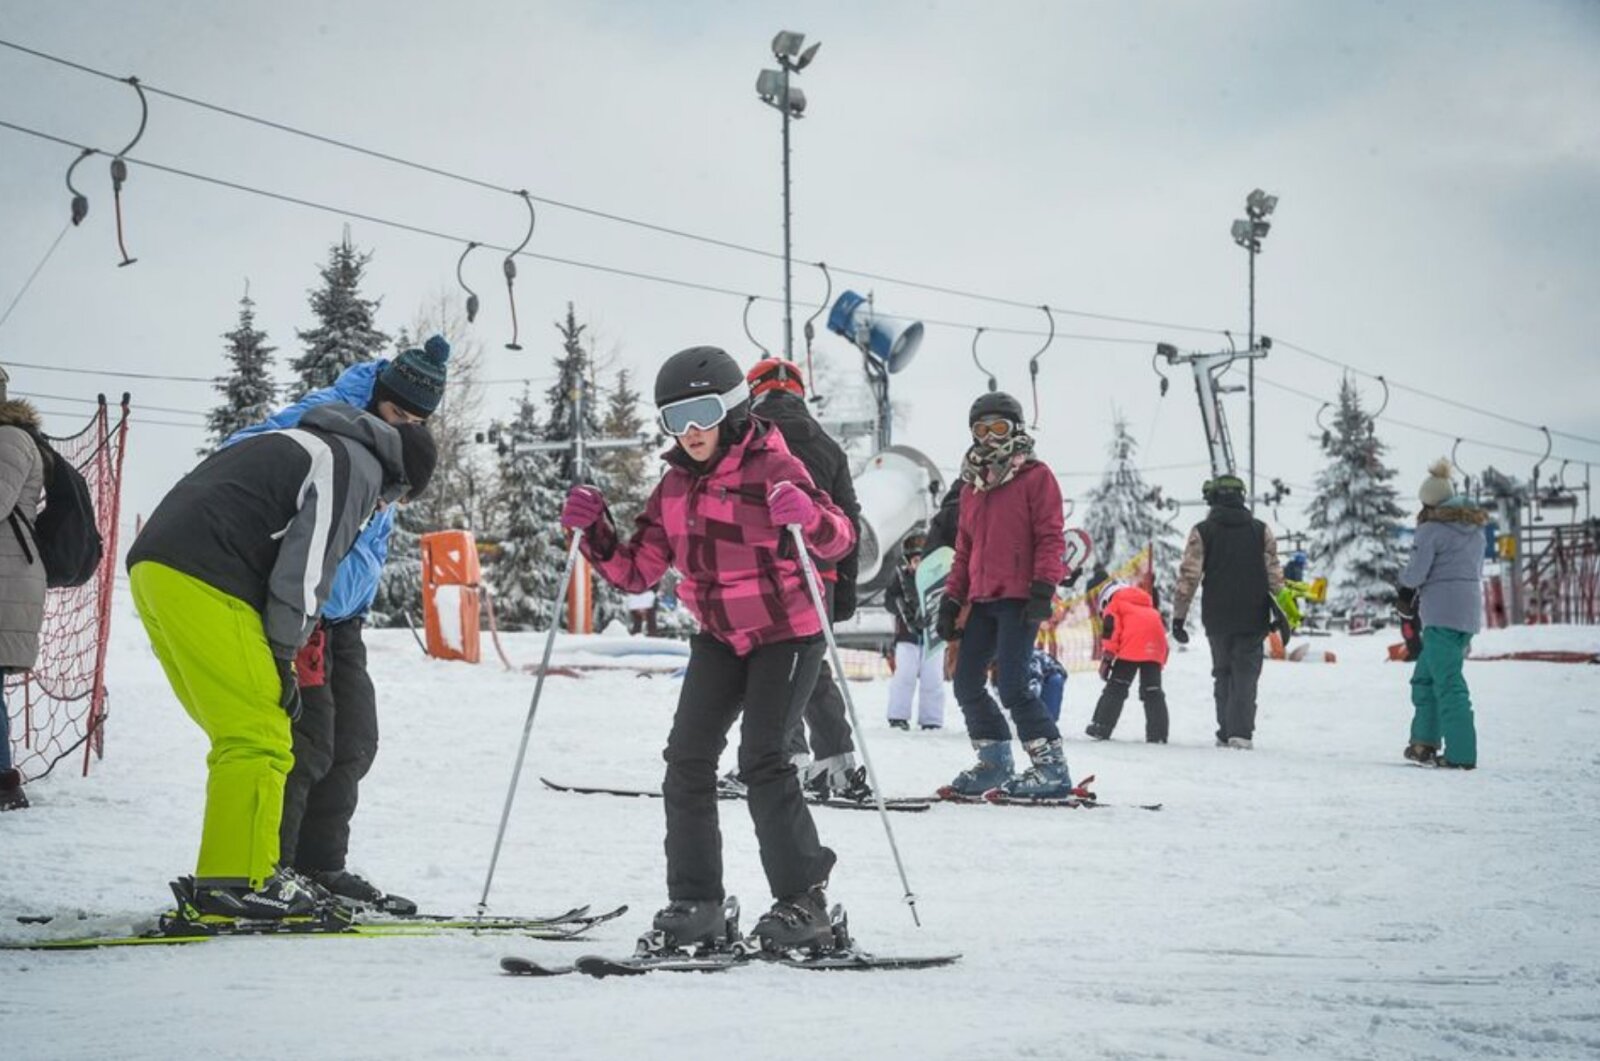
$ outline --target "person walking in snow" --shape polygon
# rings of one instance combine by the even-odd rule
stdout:
[[[860,512],[847,454],[810,414],[800,367],[785,359],[768,357],[756,363],[745,375],[751,392],[752,414],[775,425],[793,455],[800,460],[819,489],[823,490],[849,519],[858,539]],[[873,796],[864,765],[858,763],[845,703],[826,657],[802,714],[791,726],[787,742],[788,752],[797,765],[806,764],[803,784],[812,799],[836,797],[866,802]],[[818,564],[834,624],[853,617],[857,606],[858,547],[854,546],[835,563]]]
[[[1108,581],[1097,594],[1097,610],[1101,618],[1102,656],[1099,671],[1105,685],[1086,734],[1094,740],[1109,740],[1115,728],[1136,674],[1139,680],[1141,700],[1145,711],[1145,740],[1150,743],[1167,743],[1169,725],[1168,709],[1162,685],[1162,670],[1169,656],[1166,629],[1150,595],[1144,589],[1123,581]]]
[[[909,730],[914,699],[917,704],[918,726],[923,730],[937,730],[943,727],[944,699],[943,651],[928,651],[925,645],[926,621],[916,583],[916,573],[923,558],[925,536],[915,532],[902,541],[902,563],[885,589],[883,606],[894,618],[894,665],[889,684],[888,720],[891,727]]]
[[[347,404],[329,402],[308,410],[295,428],[265,432],[218,450],[182,479],[161,501],[128,551],[127,564],[134,602],[158,659],[181,704],[210,740],[205,816],[191,898],[202,914],[242,917],[285,917],[315,912],[328,894],[279,862],[280,829],[285,781],[294,765],[290,724],[301,716],[302,700],[294,665],[333,589],[340,562],[379,507],[422,491],[432,473],[436,451],[425,426],[409,424],[394,427]]]
[[[396,912],[406,912],[411,902],[390,896],[346,867],[352,819],[358,803],[359,786],[375,760],[379,740],[376,692],[369,673],[363,633],[366,615],[376,595],[398,512],[390,505],[368,522],[342,561],[320,619],[300,657],[298,670],[304,708],[293,728],[294,766],[285,788],[280,840],[281,861],[357,906],[387,904]],[[367,361],[346,369],[331,386],[314,391],[260,423],[233,434],[224,445],[297,425],[311,408],[339,401],[371,413],[391,425],[425,422],[437,408],[444,394],[450,347],[442,335],[434,335],[420,348],[406,349],[395,358]]]
[[[1203,589],[1202,619],[1211,650],[1217,723],[1216,745],[1247,750],[1252,748],[1257,708],[1257,688],[1264,657],[1263,645],[1275,613],[1272,597],[1284,586],[1273,533],[1263,521],[1253,518],[1246,504],[1244,481],[1231,473],[1205,483],[1202,493],[1210,507],[1207,517],[1191,529],[1186,543],[1174,592],[1172,635],[1181,645],[1189,642],[1186,620],[1196,589]]]
[[[1065,574],[1063,506],[1054,473],[1033,455],[1033,439],[1024,432],[1021,404],[1009,394],[994,392],[980,396],[968,410],[972,443],[963,460],[955,552],[937,619],[938,635],[947,642],[960,638],[953,684],[978,761],[941,790],[950,795],[975,796],[997,787],[1015,798],[1060,798],[1071,794],[1072,786],[1059,732],[1038,696],[1029,691],[1029,664],[1040,624],[1050,617],[1056,587]],[[1010,728],[985,683],[991,661],[995,664],[1000,701],[1010,713],[1033,766],[1013,777]],[[968,609],[964,629],[958,630],[963,607]]]
[[[1418,494],[1423,507],[1418,516],[1412,555],[1399,576],[1397,608],[1402,617],[1421,621],[1422,650],[1412,672],[1411,691],[1414,713],[1405,758],[1418,763],[1471,771],[1477,764],[1475,719],[1463,667],[1474,634],[1482,628],[1483,527],[1488,515],[1469,499],[1456,493],[1450,477],[1450,463],[1442,458],[1431,466]]]
[[[33,436],[41,429],[40,415],[28,401],[8,399],[4,371],[0,368],[0,520],[10,526],[0,533],[0,811],[22,810],[29,806],[20,773],[13,765],[8,709],[4,701],[4,677],[33,669],[38,656],[46,590],[46,575],[33,532],[45,483],[55,470]]]
[[[630,539],[622,540],[599,489],[574,485],[561,512],[562,526],[583,532],[582,549],[600,575],[627,593],[656,584],[671,566],[681,571],[680,597],[699,622],[664,757],[668,904],[652,921],[670,944],[682,947],[713,943],[725,932],[722,845],[718,822],[717,766],[729,729],[742,717],[738,762],[768,884],[776,902],[755,926],[754,936],[771,949],[828,948],[833,938],[824,891],[837,856],[821,844],[785,742],[790,725],[810,696],[827,646],[788,527],[798,524],[811,551],[824,561],[839,561],[856,543],[852,521],[813,481],[773,423],[751,416],[749,383],[731,356],[715,347],[693,347],[669,357],[657,374],[654,393],[659,423],[676,442],[664,458],[670,467],[649,498]]]

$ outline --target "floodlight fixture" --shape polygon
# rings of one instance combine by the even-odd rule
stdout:
[[[758,94],[763,101],[773,105],[781,98],[784,92],[784,76],[780,71],[769,69],[764,69],[759,73],[756,88]]]
[[[1248,212],[1252,218],[1263,218],[1273,213],[1278,201],[1278,196],[1268,194],[1261,189],[1257,188],[1248,195],[1246,203]]]
[[[1157,355],[1169,359],[1178,357],[1178,351],[1175,345],[1163,342],[1157,344]]]
[[[800,54],[805,40],[805,34],[789,31],[779,31],[772,40],[772,54],[781,61],[785,58],[792,58]]]
[[[1231,228],[1232,237],[1239,246],[1248,248],[1252,240],[1251,224],[1248,220],[1240,219],[1233,222]]]
[[[795,69],[797,72],[806,68],[813,60],[817,52],[820,48],[820,42],[816,42],[802,52],[795,64]]]

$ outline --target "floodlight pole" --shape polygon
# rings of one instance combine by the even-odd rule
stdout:
[[[778,59],[782,73],[782,84],[783,92],[780,109],[782,115],[783,189],[783,201],[784,221],[783,227],[784,255],[784,343],[785,359],[793,363],[792,291],[791,212],[790,134],[791,115],[789,82],[791,69],[789,57],[779,55]]]
[[[1251,357],[1248,363],[1247,391],[1248,395],[1248,424],[1249,496],[1253,506],[1256,498],[1256,445],[1255,358]],[[1253,353],[1255,348],[1255,262],[1260,243],[1253,232],[1249,247],[1249,296],[1248,349]]]

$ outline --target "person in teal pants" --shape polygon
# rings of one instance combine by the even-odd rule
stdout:
[[[1424,507],[1419,514],[1412,556],[1400,575],[1397,608],[1403,617],[1421,620],[1423,646],[1410,679],[1414,713],[1405,758],[1420,764],[1470,770],[1477,766],[1477,745],[1474,712],[1463,666],[1473,637],[1482,627],[1482,575],[1486,513],[1466,497],[1457,495],[1449,476],[1449,461],[1436,461],[1418,493]]]

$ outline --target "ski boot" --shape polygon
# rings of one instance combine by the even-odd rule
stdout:
[[[1010,740],[973,740],[973,745],[978,757],[977,763],[957,775],[950,784],[940,788],[938,793],[942,798],[959,797],[980,797],[989,790],[1000,786],[1013,777],[1013,764]]]
[[[209,885],[188,880],[189,894],[194,910],[203,916],[252,920],[274,920],[313,917],[324,911],[326,905],[293,871],[280,871],[267,879],[258,890],[240,886]]]
[[[1031,767],[1020,775],[997,786],[1006,797],[1016,799],[1065,799],[1075,794],[1069,774],[1061,739],[1040,738],[1025,742],[1024,746],[1032,762]]]
[[[835,789],[834,798],[864,803],[872,802],[875,797],[867,776],[866,767],[862,765],[850,770],[844,774],[843,782]]]
[[[1104,741],[1110,739],[1111,734],[1106,728],[1096,722],[1092,722],[1085,728],[1085,733],[1090,739],[1098,741]]]
[[[758,921],[751,935],[751,941],[769,953],[785,954],[796,951],[819,953],[832,950],[837,945],[837,937],[828,911],[823,884],[818,884],[801,893],[778,900]]]
[[[1236,750],[1253,750],[1253,743],[1250,738],[1240,737],[1230,737],[1227,741],[1227,747]]]
[[[1463,770],[1470,771],[1475,769],[1475,764],[1454,762],[1441,755],[1432,760],[1432,765],[1440,769],[1459,770]]]
[[[27,809],[30,805],[22,786],[22,781],[19,770],[10,769],[0,773],[0,812]]]
[[[385,893],[360,876],[346,869],[309,871],[300,875],[315,888],[319,888],[327,893],[330,899],[357,912],[376,911],[401,917],[417,913],[417,903],[403,897]]]
[[[824,770],[806,779],[802,786],[802,794],[808,802],[826,802],[833,794],[830,775],[828,771]]]
[[[1434,762],[1438,755],[1438,750],[1435,746],[1419,742],[1411,742],[1404,750],[1403,755],[1405,759],[1419,764],[1426,765]]]
[[[718,949],[737,937],[737,901],[730,899],[674,899],[654,915],[651,932],[639,940],[639,953],[662,953],[674,950],[695,951]]]
[[[890,728],[909,732],[910,726],[909,720],[903,719],[890,719],[888,723]]]

